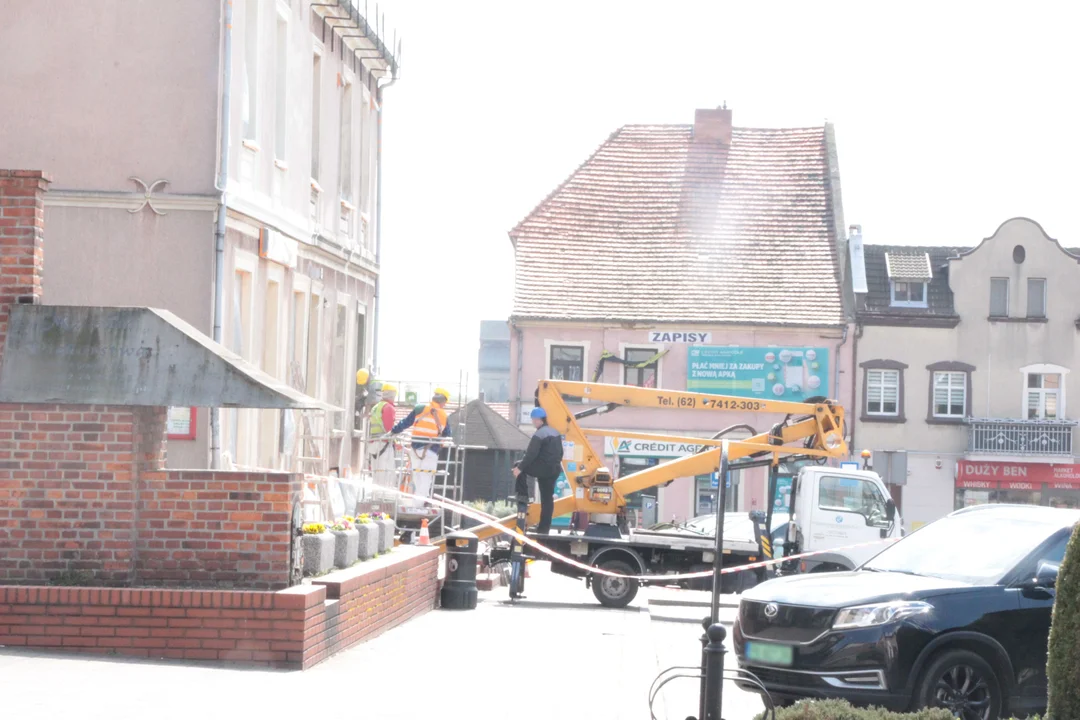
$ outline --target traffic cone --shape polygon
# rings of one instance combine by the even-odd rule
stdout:
[[[425,546],[431,545],[427,519],[423,519],[419,534],[418,545]]]

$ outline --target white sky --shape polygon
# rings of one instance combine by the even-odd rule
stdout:
[[[474,392],[480,319],[505,319],[512,309],[513,259],[507,232],[618,127],[632,122],[692,123],[695,108],[729,104],[737,127],[788,127],[836,124],[845,224],[860,224],[869,243],[975,244],[1011,216],[1030,216],[1066,246],[1080,247],[1080,99],[1080,60],[1075,52],[1080,3],[906,2],[888,13],[880,3],[579,0],[575,2],[387,0],[379,6],[403,39],[403,77],[385,96],[381,325],[379,352],[383,378],[453,380],[466,370]]]

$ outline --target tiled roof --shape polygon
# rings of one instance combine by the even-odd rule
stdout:
[[[885,253],[886,266],[888,278],[892,280],[929,281],[932,277],[932,273],[928,254],[924,252],[915,253],[906,251],[890,251]]]
[[[733,129],[730,148],[716,141],[694,140],[691,125],[627,125],[612,134],[604,144],[510,233],[516,249],[515,317],[534,318],[801,325],[833,325],[843,323],[844,313],[838,278],[834,212],[827,127],[795,129]]]
[[[957,256],[968,248],[954,247],[923,247],[874,245],[866,244],[864,250],[868,292],[856,313],[859,320],[916,318],[923,317],[956,318],[953,302],[953,296],[948,279],[948,258]],[[929,257],[933,277],[927,285],[927,308],[892,307],[888,271],[886,263],[886,254],[892,259],[899,255]]]

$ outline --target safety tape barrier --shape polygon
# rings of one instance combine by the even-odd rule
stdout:
[[[589,565],[562,555],[502,524],[501,520],[463,504],[440,496],[426,497],[360,480],[359,485],[407,498],[419,500],[457,512],[482,524],[510,536],[561,563],[581,570],[590,574],[655,583],[707,578],[714,575],[713,570],[676,574],[646,575],[627,575],[613,572]],[[894,542],[900,538],[889,538],[880,540],[797,554],[781,558],[745,564],[720,570],[721,575],[767,567],[782,563],[839,551],[886,544]]]

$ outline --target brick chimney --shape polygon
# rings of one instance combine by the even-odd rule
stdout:
[[[44,200],[51,178],[41,171],[0,169],[0,363],[7,331],[11,304],[39,304],[42,299]]]
[[[732,111],[724,107],[713,109],[696,109],[693,131],[693,137],[695,141],[707,141],[718,142],[729,147],[732,136]]]

